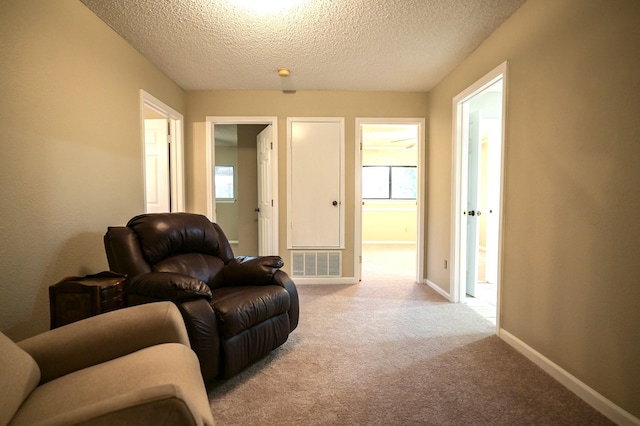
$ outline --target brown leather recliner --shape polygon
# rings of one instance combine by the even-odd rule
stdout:
[[[181,311],[186,324],[192,348],[199,357],[204,380],[208,382],[215,378],[227,378],[239,372],[284,343],[298,324],[299,312],[298,294],[294,283],[286,273],[280,269],[284,264],[279,256],[235,257],[222,229],[202,215],[186,213],[142,214],[133,218],[125,226],[109,227],[103,239],[111,271],[127,274],[126,294],[129,306],[163,300],[173,301]]]

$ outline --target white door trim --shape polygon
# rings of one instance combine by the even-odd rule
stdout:
[[[417,204],[416,269],[416,282],[424,282],[424,247],[425,205],[424,201],[425,175],[424,161],[425,143],[425,118],[364,118],[356,117],[355,122],[355,180],[354,255],[354,269],[357,283],[361,280],[362,231],[362,191],[361,184],[362,162],[362,126],[366,124],[409,124],[418,126],[417,163],[418,178],[417,187]]]
[[[279,253],[279,235],[278,182],[278,118],[274,116],[207,116],[205,120],[206,124],[206,166],[207,216],[210,220],[216,222],[215,211],[216,204],[213,185],[214,177],[215,152],[214,145],[214,126],[217,124],[263,124],[272,126],[272,135],[273,147],[271,167],[273,208],[272,212],[273,216],[271,222],[270,240],[269,244],[270,248],[269,252],[275,254]]]
[[[140,92],[140,111],[142,158],[142,171],[146,181],[145,160],[145,140],[144,117],[144,110],[145,106],[149,107],[153,109],[166,117],[169,123],[172,137],[170,145],[170,157],[171,205],[171,210],[177,212],[184,211],[185,207],[184,164],[184,122],[183,115],[178,112],[155,97],[141,89]],[[146,192],[145,190],[144,200],[145,210],[146,208]]]
[[[463,250],[466,250],[466,244],[462,238],[462,212],[466,208],[463,204],[463,199],[466,183],[463,160],[462,123],[462,103],[469,99],[502,78],[503,82],[503,92],[502,97],[503,107],[502,111],[501,148],[502,152],[500,168],[501,172],[500,183],[500,204],[503,205],[504,168],[504,158],[506,133],[505,128],[507,110],[506,106],[507,94],[507,62],[505,61],[489,72],[466,89],[453,98],[452,104],[453,110],[452,173],[451,228],[450,263],[449,261],[451,287],[450,298],[452,302],[457,303],[463,301],[460,267],[461,261],[464,257]],[[498,266],[497,294],[496,311],[496,330],[500,330],[500,290],[502,278],[501,262],[502,256],[502,242],[503,208],[499,208]]]

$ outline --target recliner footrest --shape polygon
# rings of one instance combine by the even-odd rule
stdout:
[[[290,305],[289,293],[283,288],[279,286],[268,285],[261,286],[226,287],[213,290],[212,306],[219,321],[220,331],[225,338],[230,338],[266,320],[287,312]]]

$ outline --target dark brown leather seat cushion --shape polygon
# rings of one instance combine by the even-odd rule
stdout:
[[[253,326],[273,317],[288,312],[290,305],[289,293],[283,287],[271,285],[261,286],[226,287],[213,290],[212,306],[219,320],[220,331],[225,338],[230,338]]]

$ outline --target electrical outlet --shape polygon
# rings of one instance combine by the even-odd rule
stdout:
[[[446,260],[444,260],[444,269],[448,269],[448,261]]]

